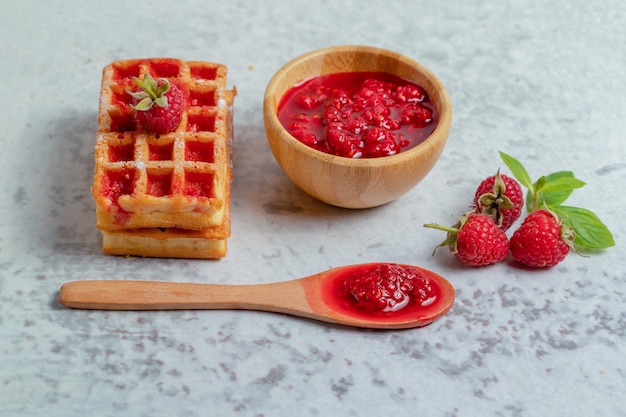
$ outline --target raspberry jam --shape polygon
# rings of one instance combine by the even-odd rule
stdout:
[[[405,317],[427,314],[430,306],[434,306],[440,298],[441,292],[431,272],[414,266],[382,263],[361,265],[356,269],[348,269],[335,277],[322,289],[322,300],[333,309],[350,315],[369,319],[376,317],[381,319],[390,318],[398,319]]]
[[[424,141],[433,131],[437,125],[438,115],[434,106],[423,87],[388,73],[378,72],[351,72],[349,73],[337,73],[315,77],[305,80],[288,90],[281,99],[278,109],[278,117],[281,123],[296,139],[313,148],[334,155],[352,158],[371,158],[395,155]]]
[[[108,171],[102,178],[102,183],[103,195],[109,198],[112,206],[118,223],[122,224],[128,219],[128,214],[119,204],[119,198],[124,195],[130,195],[133,193],[137,180],[135,170],[127,168],[119,171]]]

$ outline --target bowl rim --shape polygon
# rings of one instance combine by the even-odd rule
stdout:
[[[429,150],[434,142],[447,140],[448,133],[452,118],[452,107],[449,95],[444,85],[435,74],[421,63],[401,53],[384,48],[362,45],[338,45],[321,48],[304,53],[292,59],[279,68],[269,81],[264,94],[264,118],[269,128],[274,130],[283,140],[300,151],[320,161],[346,167],[378,167],[391,165],[402,164]],[[275,96],[282,74],[306,61],[323,55],[354,51],[370,54],[384,55],[390,58],[402,61],[417,69],[424,75],[438,92],[442,108],[437,108],[439,115],[438,125],[424,141],[413,147],[394,155],[376,158],[349,158],[330,154],[313,148],[301,142],[291,135],[278,119],[277,108],[282,96],[276,100],[276,105],[270,101]]]

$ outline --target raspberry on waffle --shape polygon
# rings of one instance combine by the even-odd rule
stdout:
[[[95,153],[95,163],[92,193],[96,202],[97,226],[107,241],[117,241],[111,238],[113,231],[120,231],[119,235],[128,235],[131,230],[157,228],[195,230],[198,237],[212,235],[211,239],[224,240],[230,233],[228,213],[230,202],[230,184],[232,180],[232,105],[236,91],[226,89],[227,67],[221,64],[164,58],[115,61],[103,69]],[[166,78],[182,90],[185,104],[181,122],[173,132],[158,135],[145,130],[136,122],[132,96],[127,92],[137,90],[133,77],[141,78],[148,73],[155,79]],[[175,236],[174,232],[161,233],[159,238]],[[212,227],[220,231],[216,237],[215,232]]]

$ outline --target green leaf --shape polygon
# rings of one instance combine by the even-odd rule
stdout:
[[[509,169],[514,177],[524,186],[531,191],[533,188],[533,183],[528,173],[522,164],[516,159],[511,156],[506,154],[503,152],[499,152],[502,159]]]
[[[548,180],[541,188],[536,191],[538,192],[549,193],[553,192],[570,191],[583,187],[585,184],[584,182],[573,177],[563,177],[552,180]]]
[[[546,177],[545,176],[541,176],[541,177],[537,179],[533,185],[534,191],[536,194],[543,188],[547,181]]]
[[[576,234],[575,245],[579,247],[590,249],[604,249],[615,245],[614,239],[611,233],[601,220],[592,212],[586,209],[567,206],[559,206],[552,208],[561,218],[564,223],[574,229]]]
[[[543,194],[537,191],[542,188],[545,184],[547,180],[545,176],[541,176],[533,185],[533,187],[528,190],[526,199],[527,201],[526,208],[529,213],[534,211],[541,207],[539,200],[542,199]]]
[[[538,193],[537,200],[538,207],[542,207],[546,206],[550,208],[555,207],[565,202],[575,188],[581,188],[585,183],[576,179],[571,171],[558,171],[545,176],[545,185],[542,186],[542,190],[535,190]],[[532,211],[532,196],[530,192],[526,196],[526,204],[529,211]]]
[[[567,190],[556,191],[552,191],[547,195],[543,195],[540,202],[540,206],[545,205],[552,207],[557,206],[563,203],[572,193],[573,189],[569,189]],[[573,178],[574,176],[573,172],[569,171],[557,171],[559,172],[552,173],[546,176],[547,181],[551,182],[561,178]]]

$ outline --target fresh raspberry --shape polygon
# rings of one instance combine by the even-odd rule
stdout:
[[[496,223],[503,231],[507,231],[516,220],[520,217],[524,203],[522,189],[519,183],[514,179],[498,172],[496,175],[484,179],[477,188],[474,198],[474,204],[476,211],[484,213],[493,218]]]
[[[528,215],[524,220],[519,228],[514,233],[510,241],[510,249],[513,257],[519,262],[525,265],[536,268],[549,267],[556,265],[566,257],[570,250],[574,238],[572,230],[563,224],[558,216],[545,209],[540,209]]]
[[[471,213],[461,217],[459,224],[455,227],[448,227],[432,224],[426,224],[425,227],[437,228],[448,232],[448,238],[437,247],[448,246],[450,250],[456,257],[469,266],[484,266],[496,263],[502,261],[507,255],[509,251],[509,241],[505,233],[497,226],[492,218],[482,213]]]
[[[479,214],[471,214],[459,230],[457,237],[457,250],[456,255],[460,260],[469,265],[476,266],[480,266],[487,265],[502,261],[507,256],[509,249],[509,242],[507,237],[502,230],[498,228],[494,221],[490,217]]]
[[[135,77],[134,80],[142,89],[135,92],[129,92],[135,100],[134,108],[136,111],[135,115],[138,122],[141,126],[147,130],[157,134],[163,134],[175,131],[181,122],[184,105],[183,93],[177,85],[164,78],[154,80],[150,74],[145,74],[143,81]]]

